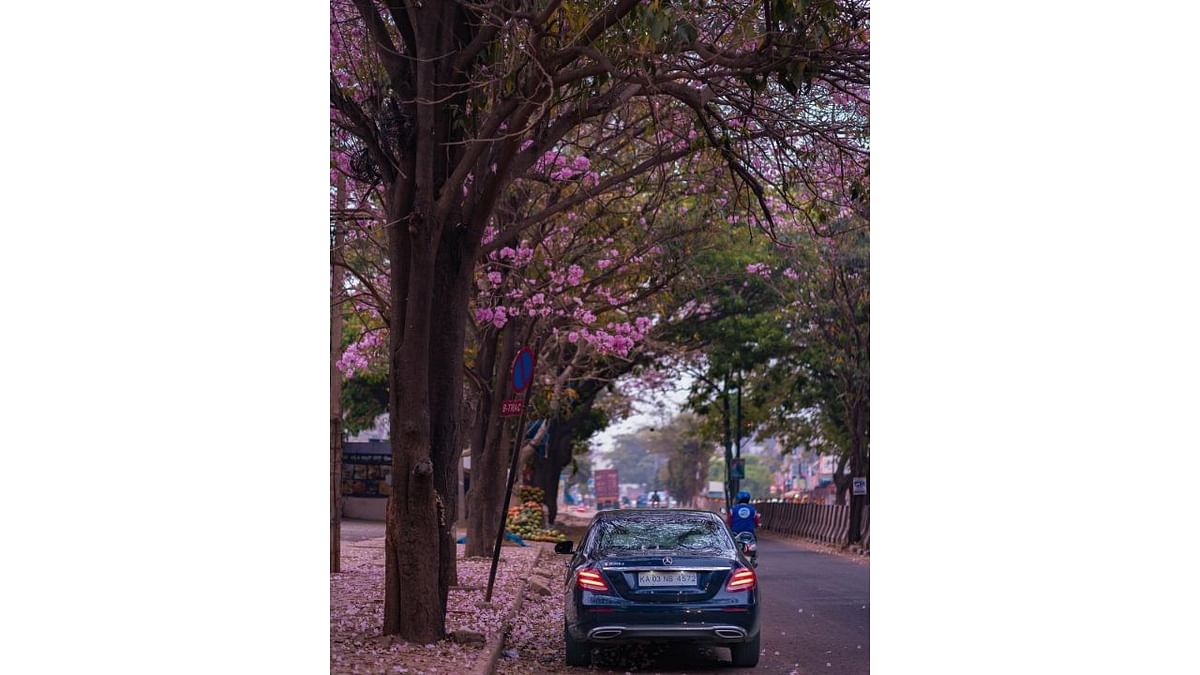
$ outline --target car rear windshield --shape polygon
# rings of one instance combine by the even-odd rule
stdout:
[[[697,515],[645,514],[646,515],[609,517],[597,523],[593,538],[595,551],[600,554],[630,551],[657,550],[733,552],[733,545],[723,527],[715,518]]]

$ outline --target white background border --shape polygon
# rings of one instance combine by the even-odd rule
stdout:
[[[1194,11],[1163,3],[877,3],[873,20],[873,189],[874,365],[872,667],[877,673],[1180,673],[1195,636],[1194,507],[1197,330]],[[9,671],[226,672],[323,673],[328,667],[327,480],[327,6],[126,2],[12,6],[5,18],[6,105],[4,382],[6,646]]]

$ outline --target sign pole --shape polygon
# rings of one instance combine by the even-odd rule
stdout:
[[[497,534],[494,546],[487,587],[484,602],[490,604],[504,534],[506,527],[508,504],[510,500],[515,480],[520,447],[525,437],[524,425],[529,396],[532,390],[531,384],[532,376],[532,362],[522,382],[523,396],[523,403],[513,447],[504,499],[502,503]],[[514,363],[514,375],[516,374],[517,364],[521,362],[522,354],[518,354],[518,358]],[[522,352],[528,353],[528,348],[523,348]],[[518,383],[514,377],[514,389]]]

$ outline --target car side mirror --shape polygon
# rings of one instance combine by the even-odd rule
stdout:
[[[556,554],[573,554],[573,542],[569,540],[556,543],[554,549]]]

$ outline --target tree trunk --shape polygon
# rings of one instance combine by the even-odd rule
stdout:
[[[508,390],[506,374],[515,352],[516,322],[511,321],[501,330],[499,354],[493,363],[489,379],[492,393],[490,404],[480,412],[486,415],[482,446],[472,446],[472,485],[467,497],[470,507],[468,511],[466,555],[470,557],[487,557],[491,555],[496,530],[501,512],[506,473],[511,457],[511,437],[500,413],[501,402]]]
[[[499,337],[498,333],[489,330],[482,333],[475,364],[473,371],[476,377],[470,381],[476,385],[477,400],[468,435],[468,445],[471,450],[472,471],[471,490],[475,487],[480,462],[486,445],[489,421],[491,417],[493,402],[493,396],[490,385],[496,360]],[[468,489],[464,505],[469,523],[471,495]]]
[[[851,440],[852,444],[851,467],[851,477],[865,477],[864,447],[864,440],[865,413],[860,401],[856,400],[852,410]],[[861,529],[863,510],[866,500],[866,495],[852,495],[850,502],[850,517],[848,537],[848,542],[853,545],[861,540]]]
[[[473,262],[475,251],[459,228],[449,227],[444,230],[438,250],[431,321],[434,333],[430,345],[429,355],[432,459],[435,470],[435,488],[440,501],[439,525],[439,597],[444,611],[450,587],[457,584],[455,523],[458,511],[458,467],[461,461],[462,448],[463,378],[466,329],[466,311],[474,268]]]
[[[406,214],[389,209],[389,222],[398,224],[387,229],[391,264],[390,375],[390,439],[392,454],[392,492],[388,501],[383,634],[397,634],[409,641],[431,643],[444,636],[444,615],[439,593],[440,545],[437,502],[432,456],[429,352],[434,284],[433,275],[436,246],[434,223],[424,222],[422,211]]]
[[[726,379],[722,397],[722,424],[724,435],[725,481],[725,499],[726,513],[731,510],[735,495],[731,493],[732,481],[732,443],[730,429],[730,406],[728,390],[728,379]]]
[[[834,484],[836,489],[835,494],[835,505],[842,506],[846,504],[846,495],[851,485],[851,476],[845,475],[845,470],[848,459],[847,455],[839,458],[833,478]]]
[[[589,419],[597,396],[605,388],[601,380],[590,380],[582,383],[575,390],[579,398],[569,414],[564,419],[552,420],[548,433],[546,458],[535,456],[533,464],[534,468],[533,484],[544,491],[546,500],[548,524],[553,525],[557,516],[557,500],[562,472],[573,460],[573,446],[585,424]]]
[[[331,445],[330,491],[330,568],[333,573],[340,573],[340,525],[342,505],[341,491],[342,467],[341,391],[342,377],[336,365],[341,357],[342,332],[343,268],[337,264],[344,241],[344,227],[339,227],[335,220],[331,257],[330,362],[330,423]],[[336,198],[338,211],[344,210],[346,205],[345,178],[339,175]]]
[[[553,525],[557,516],[557,503],[560,479],[563,468],[571,462],[571,439],[573,432],[569,419],[557,422],[551,427],[547,441],[547,457],[535,456],[534,463],[533,485],[544,491],[548,525]]]

